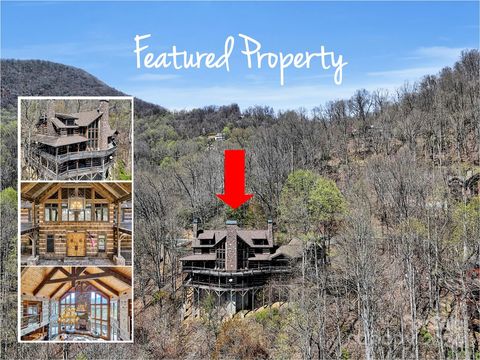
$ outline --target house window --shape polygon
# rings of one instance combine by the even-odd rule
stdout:
[[[52,338],[56,336],[57,334],[58,336],[58,325],[56,324],[54,325],[50,325],[50,338]]]
[[[99,234],[98,237],[98,251],[101,252],[105,252],[106,250],[106,234]]]
[[[109,317],[109,303],[108,299],[101,294],[96,292],[91,292],[90,305],[91,303],[90,321],[91,319],[92,332],[103,337],[108,337]]]
[[[34,301],[25,301],[24,300],[23,305],[22,328],[25,328],[33,324],[37,324],[41,323],[42,309],[42,302]]]
[[[118,313],[118,300],[117,302],[116,300],[111,302],[112,308],[111,318],[115,320],[119,320]]]
[[[118,325],[118,302],[117,300],[112,300],[111,303],[111,311],[110,318],[117,321],[117,322],[114,322],[114,324]],[[118,331],[117,326],[113,326],[112,324],[111,329],[110,340],[118,340]]]
[[[95,221],[102,221],[107,222],[108,220],[108,204],[95,204]]]
[[[131,213],[131,209],[129,208],[123,208],[121,214],[121,221],[124,222],[130,222],[132,219]]]
[[[58,204],[45,204],[45,220],[46,222],[53,221],[58,221]]]
[[[92,206],[91,204],[87,204],[84,211],[85,213],[84,218],[85,216],[85,221],[90,221],[92,220],[92,216],[91,212]]]
[[[88,203],[85,205],[85,209],[81,210],[71,210],[68,208],[68,204],[67,202],[63,202],[61,206],[62,212],[62,221],[92,221],[92,205]]]
[[[88,146],[91,148],[97,148],[98,146],[98,120],[95,120],[88,128]]]
[[[249,248],[243,241],[239,241],[237,247],[237,263],[238,269],[247,269],[248,267],[248,260]]]
[[[223,243],[216,249],[216,265],[215,265],[217,269],[224,269],[225,267],[225,242],[221,242]]]
[[[74,134],[74,129],[67,129],[67,136],[73,136]]]
[[[47,253],[53,253],[55,252],[54,235],[52,234],[48,234],[47,237]]]
[[[67,308],[71,307],[76,308],[76,303],[75,292],[71,292],[66,295],[60,302],[60,316],[62,315]],[[72,331],[76,330],[75,329],[75,325],[62,325],[62,329],[66,329]]]
[[[70,292],[72,293],[68,293],[60,302],[60,316],[64,312],[66,308],[71,306],[75,307],[76,302],[75,299],[75,292]]]

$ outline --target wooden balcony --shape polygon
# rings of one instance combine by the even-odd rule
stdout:
[[[221,277],[234,276],[244,276],[260,274],[277,273],[287,273],[291,272],[290,266],[264,266],[246,269],[241,269],[234,271],[228,271],[224,269],[217,269],[201,267],[193,266],[183,266],[181,271],[188,272],[198,274],[213,275]]]
[[[43,173],[43,176],[49,179],[56,180],[67,180],[73,177],[77,177],[86,175],[90,175],[100,173],[102,173],[113,164],[113,160],[108,162],[105,162],[103,166],[102,165],[96,166],[82,167],[70,169],[60,170],[59,168],[59,173],[57,174],[53,171],[47,167],[43,166],[40,162],[35,162],[34,166]]]
[[[234,285],[226,284],[217,284],[213,282],[210,282],[193,280],[184,284],[183,287],[192,287],[202,289],[220,291],[244,291],[256,289],[262,289],[265,285],[264,283],[260,284],[242,283],[232,284]]]
[[[103,166],[94,166],[79,168],[71,169],[67,169],[63,171],[61,171],[59,169],[58,180],[66,180],[71,178],[80,176],[93,174],[98,173],[102,173],[113,163],[111,160],[110,162],[106,162]]]
[[[65,154],[53,155],[47,152],[41,151],[37,151],[37,156],[42,157],[51,161],[55,163],[61,163],[72,160],[88,159],[93,158],[105,157],[113,154],[116,150],[118,146],[110,144],[108,149],[104,150],[89,150],[74,152],[70,152]]]

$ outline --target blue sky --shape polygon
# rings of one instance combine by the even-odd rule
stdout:
[[[186,109],[213,104],[218,105],[237,103],[243,108],[253,105],[268,105],[278,109],[306,107],[308,109],[334,99],[347,98],[358,88],[373,90],[380,88],[392,91],[408,81],[412,82],[427,74],[435,73],[444,66],[452,65],[463,49],[479,48],[479,2],[268,2],[238,2],[234,3],[214,2],[177,3],[161,2],[29,2],[2,2],[1,6],[1,57],[5,58],[49,60],[82,68],[108,84],[124,92],[172,109]],[[318,64],[308,69],[286,69],[285,86],[280,86],[278,70],[265,68],[260,69],[247,69],[245,57],[239,52],[244,48],[238,33],[253,37],[262,43],[262,50],[273,52],[319,52],[321,46],[343,56],[348,65],[344,68],[342,85],[335,85],[332,70],[325,71]],[[235,36],[235,47],[231,56],[230,73],[223,69],[136,69],[134,36],[138,34],[153,34],[148,43],[151,51],[157,54],[169,50],[174,44],[180,50],[222,53],[225,40],[229,35]]]

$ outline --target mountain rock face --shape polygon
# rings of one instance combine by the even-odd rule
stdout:
[[[1,59],[1,107],[5,109],[12,110],[16,109],[18,96],[125,96],[126,94],[111,87],[87,72],[78,68],[48,61],[36,60],[5,60]],[[166,111],[163,107],[143,101],[139,99],[135,98],[135,113],[140,116],[145,116],[157,114],[160,115],[165,113]]]

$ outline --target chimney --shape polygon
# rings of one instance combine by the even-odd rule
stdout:
[[[53,120],[55,117],[55,100],[51,99],[48,99],[47,102],[46,118],[47,124],[47,129],[46,134],[49,135],[55,136],[56,134],[55,130],[53,126]]]
[[[195,239],[197,238],[198,234],[198,220],[199,219],[195,218],[193,220],[193,235]]]
[[[109,101],[102,99],[99,104],[99,110],[102,114],[99,123],[99,150],[106,150],[108,146],[108,130],[110,129],[109,122]]]
[[[225,258],[226,271],[234,271],[238,269],[237,258],[237,231],[238,229],[237,222],[233,220],[227,220],[226,224],[227,228],[226,245],[225,254],[226,260]]]
[[[269,246],[274,244],[273,239],[273,222],[270,218],[267,223],[268,224],[267,231],[267,238]]]

